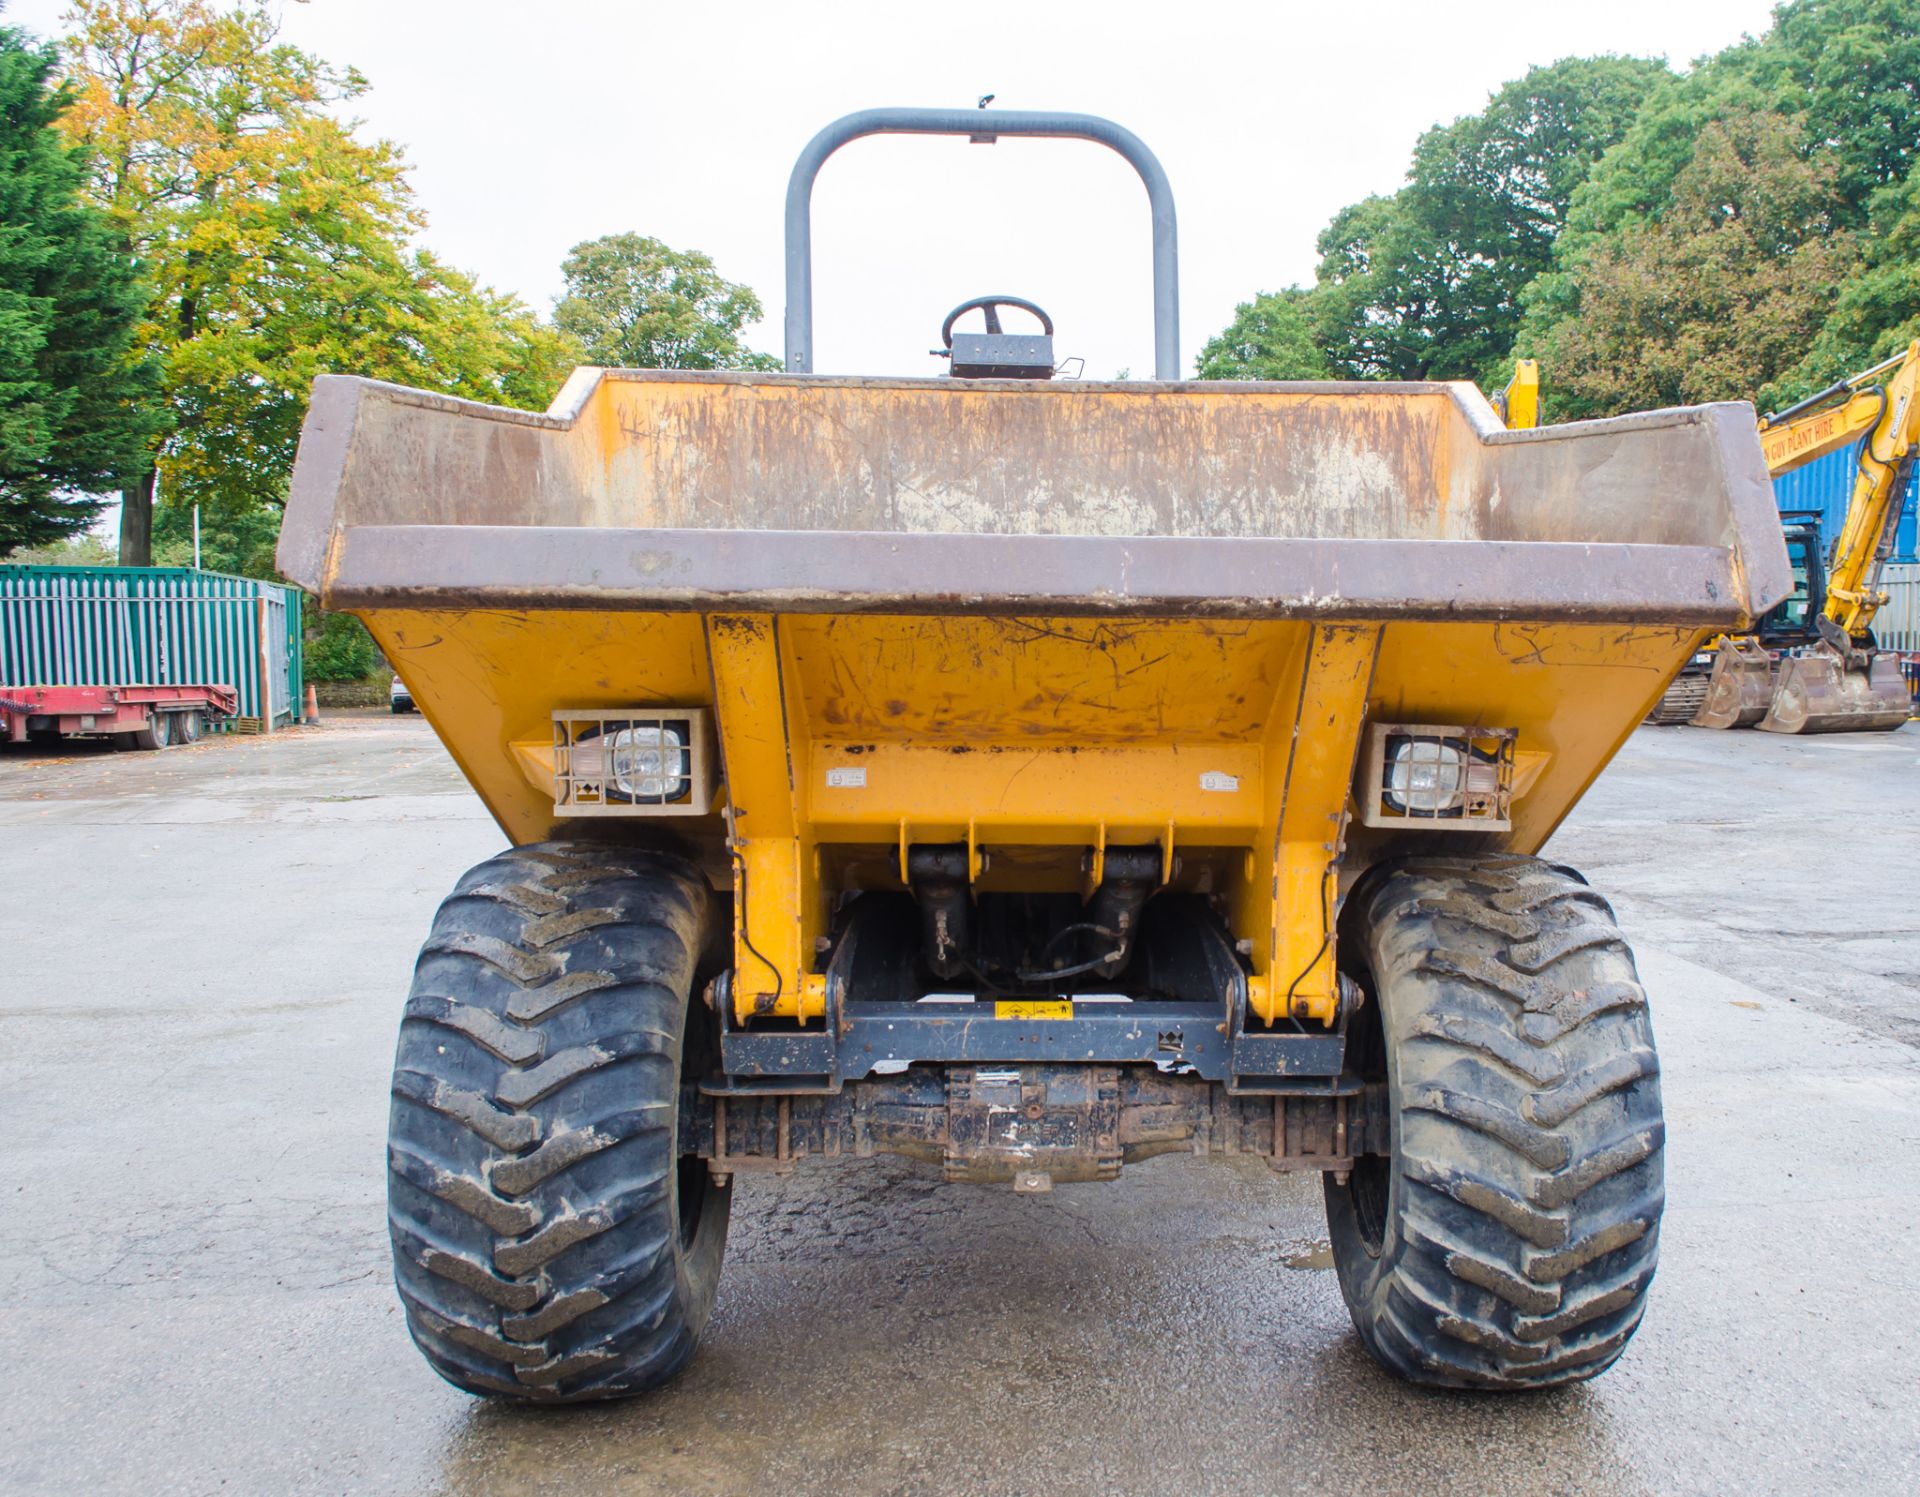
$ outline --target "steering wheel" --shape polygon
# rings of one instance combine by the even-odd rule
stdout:
[[[1051,336],[1055,330],[1051,318],[1040,306],[1026,299],[1003,295],[987,295],[965,301],[950,312],[942,325],[941,337],[944,348],[952,349],[954,324],[962,315],[976,308],[985,310],[985,331],[990,335],[1003,333],[998,313],[1001,307],[1019,308],[1038,318],[1046,335]]]

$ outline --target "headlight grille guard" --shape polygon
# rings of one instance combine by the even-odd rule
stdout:
[[[1510,830],[1517,733],[1515,729],[1423,724],[1370,723],[1367,729],[1357,796],[1361,823],[1368,827],[1407,830],[1450,830],[1501,831]],[[1438,809],[1408,808],[1403,797],[1394,792],[1390,778],[1397,755],[1430,755],[1423,762],[1456,763],[1462,766],[1458,788],[1447,805]]]
[[[557,710],[552,714],[554,806],[556,816],[684,816],[710,814],[714,804],[716,751],[709,709],[649,706]],[[658,733],[657,744],[677,760],[677,773],[663,796],[641,798],[621,789],[609,758],[612,745],[624,736],[628,742]]]

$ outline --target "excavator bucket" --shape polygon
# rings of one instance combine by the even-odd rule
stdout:
[[[1895,730],[1909,720],[1912,699],[1892,655],[1853,650],[1843,654],[1823,642],[1803,655],[1785,660],[1770,707],[1756,724],[1762,730],[1781,733],[1821,733]]]
[[[1774,665],[1770,653],[1753,638],[1726,640],[1716,653],[1704,699],[1690,721],[1693,726],[1717,729],[1754,727],[1766,717],[1774,695]]]

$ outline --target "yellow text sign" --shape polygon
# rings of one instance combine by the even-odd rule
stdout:
[[[1014,1019],[1067,1020],[1072,1018],[1072,1004],[1070,1000],[1044,1000],[1040,1001],[996,1001],[995,1006],[995,1018],[1000,1019]]]

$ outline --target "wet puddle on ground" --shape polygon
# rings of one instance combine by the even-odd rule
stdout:
[[[1334,1267],[1330,1242],[1324,1239],[1297,1247],[1283,1255],[1282,1262],[1286,1268],[1298,1270],[1322,1270]]]

